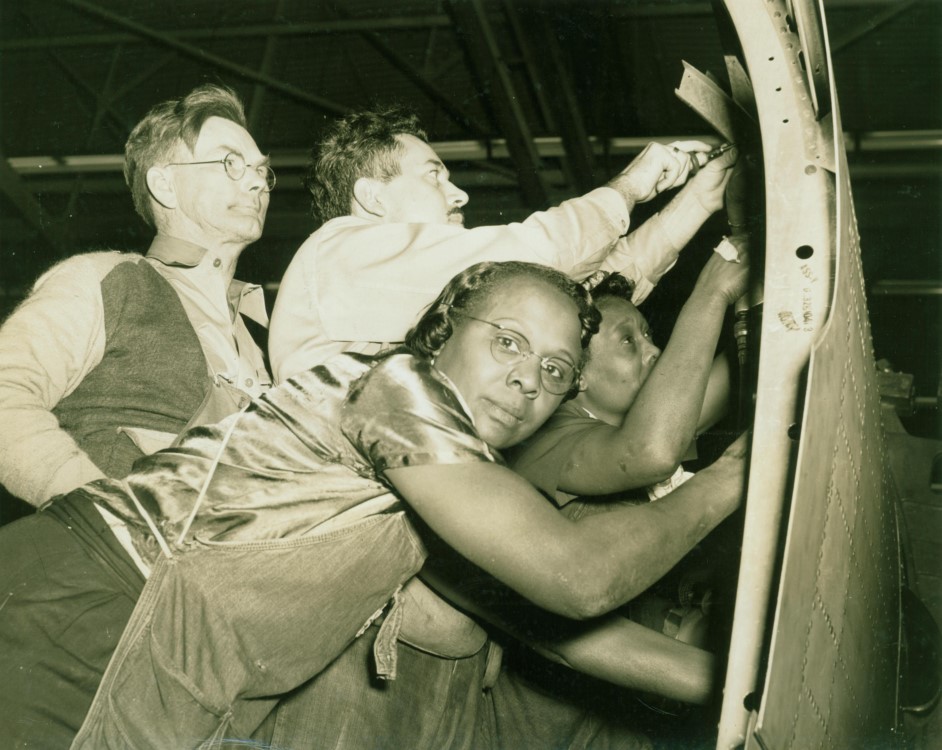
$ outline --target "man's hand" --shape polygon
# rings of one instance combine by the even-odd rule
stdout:
[[[630,211],[638,203],[642,203],[650,200],[663,191],[682,185],[685,181],[691,169],[691,161],[688,154],[697,151],[707,152],[712,149],[708,144],[698,141],[680,141],[666,146],[655,142],[649,143],[639,155],[618,175],[607,184],[622,194]]]
[[[723,207],[725,190],[733,173],[733,168],[737,161],[738,151],[734,148],[705,164],[689,182],[689,189],[695,191],[696,198],[704,209],[711,214]]]

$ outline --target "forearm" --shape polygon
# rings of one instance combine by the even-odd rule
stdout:
[[[635,290],[632,301],[636,305],[643,302],[659,281],[675,264],[680,253],[711,214],[697,199],[692,185],[688,184],[664,208],[619,242],[602,265],[602,270],[618,272],[635,282]]]
[[[726,416],[729,407],[730,393],[730,380],[729,361],[725,353],[722,353],[714,359],[708,379],[704,400],[696,430],[698,435],[708,429]]]
[[[598,566],[592,574],[585,570],[588,580],[608,581],[608,588],[596,592],[603,599],[593,611],[599,615],[635,598],[670,571],[690,550],[705,537],[737,507],[743,494],[742,471],[724,456],[714,464],[699,472],[674,491],[655,502],[614,508],[606,513],[595,514],[581,520],[578,525],[596,540],[602,559],[590,557]]]
[[[103,477],[103,473],[69,435],[60,428],[56,419],[48,410],[9,409],[0,406],[0,418],[5,420],[0,441],[0,483],[12,494],[37,507],[51,498]]]
[[[601,615],[630,600],[656,582],[698,542],[738,506],[742,495],[744,442],[737,442],[717,461],[674,492],[655,503],[619,507],[572,523],[548,504],[527,482],[503,467],[486,464],[478,466],[420,466],[386,470],[386,474],[405,499],[449,546],[539,606],[577,620]]]
[[[581,633],[569,635],[562,640],[537,642],[530,644],[538,653],[579,671],[627,688],[653,693],[689,703],[704,704],[709,700],[713,683],[714,657],[709,652],[671,638],[618,615],[611,615],[593,623]]]
[[[435,550],[420,575],[439,593],[457,606],[506,633],[548,659],[623,687],[653,692],[685,702],[702,703],[708,699],[712,682],[712,654],[663,635],[616,614],[584,622],[569,620],[537,608],[447,550]]]
[[[627,467],[638,461],[649,461],[657,471],[670,473],[679,463],[696,434],[718,340],[727,307],[724,300],[705,290],[696,288],[678,318],[669,342],[624,420],[617,434],[617,439],[623,447],[621,454],[623,462]],[[635,465],[635,471],[643,467]]]

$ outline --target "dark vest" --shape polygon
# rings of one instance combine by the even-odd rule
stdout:
[[[104,308],[105,350],[102,360],[70,395],[60,401],[53,410],[61,425],[107,476],[118,478],[125,476],[142,453],[120,427],[138,427],[176,434],[182,431],[200,409],[213,387],[199,340],[174,289],[157,271],[142,259],[119,263],[101,281],[101,290]]]

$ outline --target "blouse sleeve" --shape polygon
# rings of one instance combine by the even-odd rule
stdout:
[[[379,475],[388,469],[431,464],[452,464],[482,462],[504,462],[479,437],[457,394],[447,380],[428,363],[409,354],[395,354],[383,360],[353,385],[341,411],[341,428],[347,438]]]

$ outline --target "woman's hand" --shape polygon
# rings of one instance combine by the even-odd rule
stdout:
[[[735,251],[735,260],[727,260],[717,251],[708,259],[698,278],[697,287],[710,294],[718,296],[728,305],[733,303],[745,294],[748,288],[749,274],[748,235],[734,235],[723,240],[727,245],[727,250]]]

